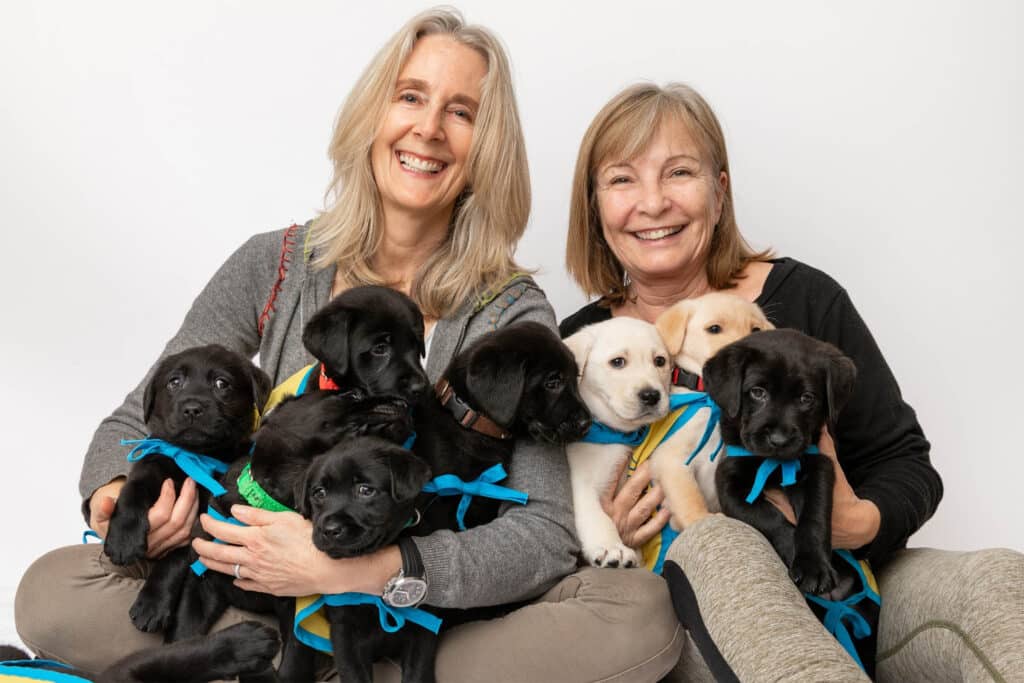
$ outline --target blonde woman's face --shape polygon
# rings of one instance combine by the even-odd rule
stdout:
[[[714,228],[719,219],[727,180],[726,173],[714,174],[685,126],[677,122],[669,122],[662,125],[646,149],[632,159],[607,161],[598,167],[595,180],[598,207],[604,238],[619,261],[633,280],[663,280],[704,265]]]
[[[386,216],[398,212],[427,220],[439,215],[450,215],[454,202],[466,184],[466,165],[474,133],[474,122],[479,109],[482,82],[487,72],[485,60],[477,51],[443,35],[428,35],[417,41],[400,74],[382,126],[371,148],[371,158],[374,177],[380,192]]]

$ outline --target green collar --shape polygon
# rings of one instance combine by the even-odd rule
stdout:
[[[251,463],[247,463],[237,480],[239,494],[252,506],[261,509],[277,512],[293,512],[295,511],[279,502],[269,494],[253,479],[251,471]]]

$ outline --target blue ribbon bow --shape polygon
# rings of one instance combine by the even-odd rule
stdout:
[[[234,517],[227,517],[223,515],[210,505],[207,509],[207,514],[219,521],[233,524],[239,526],[248,526]],[[194,574],[201,577],[209,568],[201,561],[197,559],[190,566]],[[213,538],[214,543],[225,543],[217,538]]]
[[[378,596],[363,593],[350,592],[346,593],[322,595],[296,614],[293,631],[296,637],[306,645],[330,654],[333,650],[330,641],[300,627],[302,622],[324,606],[372,605],[377,607],[380,625],[385,632],[394,633],[404,627],[408,621],[437,634],[442,623],[442,619],[418,607],[407,607],[401,608],[388,605]]]
[[[427,493],[434,493],[440,496],[462,496],[457,508],[456,516],[458,525],[460,530],[465,530],[464,517],[473,496],[478,496],[522,504],[527,504],[529,494],[516,490],[493,483],[505,479],[507,475],[502,465],[499,463],[486,470],[476,480],[465,482],[455,474],[440,475],[429,482],[423,487],[422,492]]]
[[[805,597],[826,610],[822,624],[838,641],[859,666],[864,670],[864,666],[857,653],[853,638],[862,639],[872,634],[870,624],[853,606],[860,603],[865,597],[880,605],[880,596],[871,588],[860,564],[847,550],[837,549],[833,551],[854,567],[860,578],[862,590],[842,600],[832,601],[810,593],[805,593]]]
[[[650,428],[646,426],[631,432],[622,432],[614,429],[594,419],[588,431],[580,441],[601,444],[619,444],[637,447],[643,442]]]
[[[703,447],[707,444],[719,423],[721,413],[720,409],[707,393],[703,392],[686,392],[670,394],[670,410],[674,411],[681,407],[686,406],[686,410],[678,417],[664,437],[666,440],[693,418],[700,409],[707,408],[710,412],[705,429],[700,441],[685,462],[686,466],[690,464]],[[712,452],[709,459],[713,461],[722,449],[724,444],[721,439]]]
[[[121,445],[134,445],[133,449],[128,453],[127,458],[129,462],[135,462],[151,455],[160,455],[171,458],[181,470],[216,497],[225,494],[227,490],[215,479],[214,474],[224,474],[230,466],[226,463],[208,456],[197,454],[156,438],[147,438],[139,440],[121,440]]]
[[[801,468],[799,459],[785,460],[772,457],[766,457],[758,468],[753,485],[746,499],[746,503],[752,503],[760,496],[769,477],[775,470],[781,468],[782,480],[781,485],[785,487],[796,483],[796,477]],[[727,456],[734,457],[760,457],[743,448],[738,446],[727,445],[726,450]],[[819,448],[812,445],[806,449],[805,454],[812,455],[820,454]]]

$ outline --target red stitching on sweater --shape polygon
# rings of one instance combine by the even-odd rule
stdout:
[[[262,337],[265,324],[274,310],[274,304],[278,295],[282,288],[290,262],[295,243],[294,234],[301,227],[297,224],[293,224],[286,231],[283,238],[278,270],[278,275],[262,312],[259,317],[257,327],[259,336]]]

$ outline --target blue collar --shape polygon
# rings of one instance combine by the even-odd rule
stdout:
[[[71,666],[54,660],[34,659],[27,659],[23,660],[16,660],[0,661],[0,679],[9,676],[15,679],[49,681],[53,683],[88,683],[88,680],[74,673]],[[43,667],[54,667],[61,670],[53,670]]]
[[[333,649],[329,640],[300,627],[301,623],[324,606],[372,605],[377,607],[381,627],[385,632],[392,633],[396,632],[405,626],[406,622],[412,622],[436,634],[438,633],[443,620],[419,607],[396,608],[384,603],[381,597],[363,593],[350,592],[346,593],[321,595],[315,600],[296,614],[293,631],[298,640],[311,647],[330,654]]]
[[[694,458],[708,442],[715,429],[719,424],[721,412],[717,405],[706,392],[692,392],[670,394],[670,410],[674,411],[681,407],[686,406],[686,410],[678,416],[663,439],[668,439],[676,431],[688,423],[700,409],[706,408],[710,411],[705,429],[700,441],[685,461],[685,465],[690,465]],[[712,462],[723,447],[721,438],[709,457]]]
[[[786,487],[795,483],[797,474],[801,470],[800,459],[784,460],[766,456],[758,469],[750,492],[746,499],[746,503],[752,503],[760,496],[769,477],[775,470],[781,468],[782,479],[781,486]],[[730,457],[760,457],[739,446],[726,445],[726,454]],[[816,455],[821,453],[816,446],[812,445],[804,453],[808,455]]]
[[[601,444],[619,444],[631,446],[638,446],[643,442],[650,428],[646,426],[631,432],[621,432],[593,419],[590,429],[580,441]]]
[[[872,589],[861,565],[848,550],[836,549],[834,553],[853,566],[857,572],[863,589],[842,600],[832,601],[810,593],[805,593],[805,598],[826,609],[822,624],[838,641],[859,666],[864,670],[864,666],[857,653],[853,638],[862,639],[871,634],[871,626],[861,613],[852,607],[866,598],[880,605],[881,599],[877,592]],[[847,627],[852,628],[852,636]]]
[[[504,480],[507,475],[501,463],[493,466],[481,474],[477,479],[467,482],[453,474],[440,475],[429,482],[423,487],[422,492],[427,493],[434,493],[440,496],[462,496],[457,508],[456,517],[459,529],[465,531],[464,517],[473,496],[478,496],[524,504],[528,502],[528,494],[517,490],[497,485],[493,482]]]
[[[140,440],[121,440],[121,445],[135,445],[127,456],[128,462],[135,462],[151,455],[161,455],[171,458],[181,470],[216,497],[225,494],[226,490],[214,477],[215,473],[223,474],[229,469],[229,464],[212,457],[194,453],[160,439],[148,437]]]
[[[239,526],[248,526],[234,517],[227,517],[223,515],[212,506],[208,506],[206,511],[208,515],[219,521],[233,524]],[[206,565],[201,560],[197,559],[190,566],[193,573],[198,576],[202,576],[208,569]],[[225,542],[215,537],[211,539],[216,543],[223,543]]]

